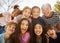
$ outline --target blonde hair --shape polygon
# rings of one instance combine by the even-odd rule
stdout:
[[[6,27],[7,29],[7,25],[8,26],[15,24],[13,25],[17,26],[17,23],[13,22],[7,22]]]
[[[31,8],[26,6],[23,10],[22,12],[26,9],[30,9],[31,11]]]

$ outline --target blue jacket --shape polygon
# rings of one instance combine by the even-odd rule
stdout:
[[[1,34],[5,32],[5,26],[0,26],[0,34]]]
[[[4,37],[5,33],[1,33],[3,34],[0,34],[0,43],[5,43],[5,42]],[[6,43],[9,43],[9,39],[8,41]]]

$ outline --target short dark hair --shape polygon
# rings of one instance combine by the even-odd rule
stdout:
[[[19,5],[15,5],[14,8],[15,9],[19,7]]]
[[[36,8],[40,9],[39,10],[41,9],[37,6],[33,6],[32,9],[32,10]]]
[[[3,14],[1,12],[0,17],[3,17]]]
[[[53,30],[54,28],[55,27],[49,24],[47,25],[46,26],[46,32],[49,30]]]

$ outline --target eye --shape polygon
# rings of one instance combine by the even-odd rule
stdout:
[[[21,25],[24,25],[24,23],[21,23]]]
[[[27,13],[30,14],[30,12]]]
[[[25,25],[28,26],[28,24]]]
[[[27,11],[28,10],[24,11],[27,12]]]
[[[15,29],[15,27],[11,27],[14,29]]]
[[[11,26],[12,25],[8,26],[11,27]]]

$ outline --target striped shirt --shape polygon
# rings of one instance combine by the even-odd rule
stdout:
[[[53,26],[56,26],[56,23],[60,21],[59,19],[59,15],[55,12],[54,11],[52,17],[48,18],[47,18],[44,16],[42,17],[47,25],[48,24],[49,24]]]

